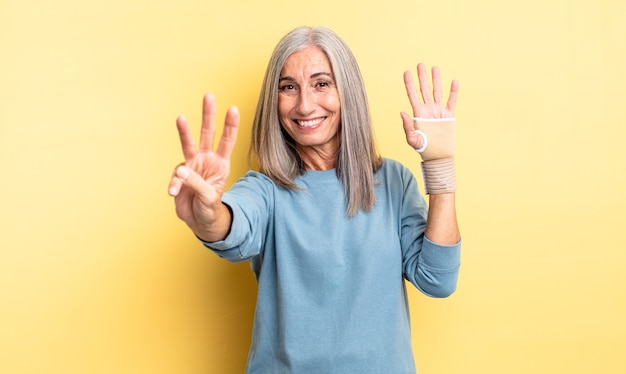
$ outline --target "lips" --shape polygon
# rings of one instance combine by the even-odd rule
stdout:
[[[299,127],[306,128],[314,128],[321,124],[326,118],[327,117],[321,117],[317,118],[308,120],[295,120]]]

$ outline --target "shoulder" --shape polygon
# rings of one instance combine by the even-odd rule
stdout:
[[[385,179],[392,178],[399,178],[403,179],[412,178],[413,176],[412,172],[403,164],[396,160],[387,158],[383,158],[382,166],[377,172],[377,174],[383,175]]]
[[[417,193],[419,189],[418,182],[412,171],[406,166],[400,162],[392,159],[384,158],[381,168],[376,172],[375,177],[376,188],[382,191],[386,191],[394,196],[403,196],[408,193]]]
[[[249,170],[245,175],[241,177],[235,182],[231,188],[235,188],[241,186],[248,186],[246,185],[255,186],[269,188],[273,188],[275,185],[271,178],[260,172],[252,170]]]
[[[226,194],[237,196],[243,196],[250,198],[269,196],[273,195],[277,186],[269,177],[262,173],[256,171],[250,170],[243,176],[233,183]]]
[[[234,216],[248,216],[265,212],[271,211],[274,204],[277,186],[269,177],[259,172],[251,170],[237,180],[222,196],[222,202],[231,207]]]

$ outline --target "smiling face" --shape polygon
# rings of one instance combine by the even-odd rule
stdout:
[[[289,56],[285,62],[279,78],[278,113],[282,127],[293,139],[296,143],[296,148],[307,169],[315,169],[322,170],[335,168],[335,158],[339,143],[339,136],[338,132],[340,124],[341,108],[340,100],[330,63],[325,53],[317,47],[310,46]]]

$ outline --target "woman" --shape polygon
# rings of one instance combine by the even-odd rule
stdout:
[[[421,100],[409,72],[403,76],[415,117],[401,113],[408,144],[420,152],[430,207],[419,193],[415,178],[401,163],[380,157],[375,147],[366,96],[358,66],[347,45],[329,29],[301,27],[290,32],[278,43],[268,65],[252,130],[250,154],[258,162],[259,171],[250,171],[225,193],[231,152],[236,139],[239,117],[236,107],[229,108],[217,150],[212,152],[215,127],[215,99],[209,94],[204,98],[202,131],[198,151],[184,116],[177,121],[185,162],[176,168],[168,190],[175,199],[177,214],[206,246],[231,262],[249,260],[259,283],[252,342],[247,363],[247,373],[415,373],[404,278],[430,297],[446,297],[455,291],[460,259],[460,235],[455,214],[454,146],[454,109],[459,85],[453,80],[447,105],[443,106],[439,70],[432,68],[433,92],[424,65],[418,65]]]

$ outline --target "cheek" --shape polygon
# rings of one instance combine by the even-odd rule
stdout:
[[[320,100],[319,104],[324,107],[328,110],[333,112],[338,113],[340,112],[341,106],[340,100],[338,95],[335,91],[335,93],[324,95],[320,98]]]
[[[290,123],[290,119],[288,107],[283,99],[282,103],[280,99],[278,100],[277,111],[280,127],[289,132],[288,124]]]
[[[279,96],[277,105],[277,109],[278,115],[281,119],[288,116],[290,109],[291,106],[289,105],[288,100],[283,99]]]

